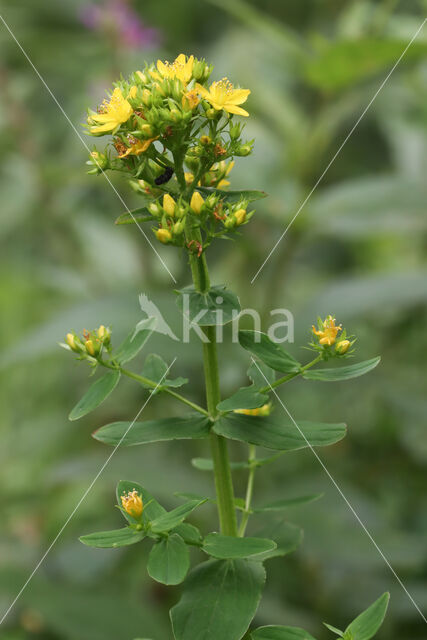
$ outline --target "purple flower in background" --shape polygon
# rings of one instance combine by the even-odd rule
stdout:
[[[100,4],[89,4],[84,6],[80,13],[80,17],[83,24],[89,29],[106,33],[117,37],[121,45],[131,48],[149,48],[155,46],[159,43],[159,34],[156,29],[146,26],[141,19],[136,11],[132,8],[127,0],[107,0],[107,2]]]

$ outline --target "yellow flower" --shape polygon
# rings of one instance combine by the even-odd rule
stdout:
[[[342,340],[341,340],[337,343],[335,348],[336,352],[342,355],[346,353],[351,345],[351,344],[350,340],[346,339]]]
[[[180,54],[173,63],[167,61],[163,62],[160,60],[157,61],[157,65],[158,74],[152,71],[152,76],[156,77],[159,73],[162,78],[172,79],[177,78],[184,84],[188,84],[192,77],[194,60],[194,56],[192,54],[188,59],[184,54]]]
[[[330,314],[321,324],[321,329],[316,329],[313,325],[312,329],[314,334],[319,337],[319,344],[324,345],[330,346],[334,344],[338,333],[342,329],[341,325],[336,326],[335,322],[335,318]]]
[[[153,141],[157,139],[157,137],[153,137],[146,140],[138,140],[134,138],[135,142],[129,147],[124,151],[118,155],[118,158],[123,158],[129,155],[139,155],[147,150],[150,145]]]
[[[125,510],[127,514],[136,519],[138,519],[141,517],[143,510],[143,504],[142,499],[139,493],[135,489],[127,493],[123,493],[121,497],[121,501],[123,509]]]
[[[191,184],[194,180],[194,174],[190,172],[185,172],[184,175],[186,183],[187,184]]]
[[[157,238],[161,243],[166,244],[172,239],[172,235],[168,229],[164,228],[160,228],[155,231],[155,234]]]
[[[201,96],[213,106],[215,110],[224,110],[230,113],[245,116],[249,116],[249,113],[237,105],[243,104],[247,99],[250,93],[250,90],[242,89],[235,89],[232,84],[227,78],[223,78],[222,80],[212,83],[208,90],[199,84],[196,84],[196,88]]]
[[[258,408],[252,409],[237,409],[233,411],[235,413],[253,416],[267,416],[270,414],[271,410],[271,403],[267,403],[262,406]]]
[[[133,112],[132,108],[128,101],[124,98],[120,88],[115,88],[109,101],[105,101],[101,107],[100,113],[93,113],[88,120],[89,124],[94,125],[90,127],[90,133],[102,133],[111,131],[121,124],[125,122],[129,119]]]
[[[194,191],[190,202],[190,206],[192,210],[195,214],[199,215],[204,204],[204,200],[200,193],[198,191]]]
[[[176,203],[172,196],[168,195],[170,194],[165,194],[163,198],[163,208],[166,214],[172,217],[174,216],[175,211]]]

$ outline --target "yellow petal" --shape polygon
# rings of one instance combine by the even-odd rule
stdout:
[[[237,105],[241,104],[246,101],[248,97],[251,92],[250,90],[240,89],[235,89],[227,98],[227,103]]]
[[[247,117],[249,116],[249,113],[243,109],[238,106],[234,105],[231,105],[227,103],[228,104],[224,105],[224,109],[230,113],[231,113]]]

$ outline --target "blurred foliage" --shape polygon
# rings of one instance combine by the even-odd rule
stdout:
[[[144,59],[173,58],[181,51],[212,59],[218,79],[227,72],[232,80],[252,89],[246,133],[257,140],[254,156],[235,164],[234,186],[265,189],[271,196],[259,203],[254,220],[236,244],[227,243],[211,256],[213,280],[239,292],[243,306],[259,306],[268,325],[270,308],[287,307],[295,316],[296,342],[305,342],[315,316],[333,313],[357,336],[360,360],[381,352],[383,364],[367,377],[327,388],[309,381],[295,381],[281,393],[292,414],[349,423],[349,437],[320,456],[419,605],[427,612],[426,382],[423,372],[427,343],[426,90],[426,30],[422,31],[351,137],[252,286],[249,282],[422,22],[426,2],[413,0],[294,2],[227,0],[137,0],[127,5],[146,27],[157,30],[137,44],[114,17],[112,2],[98,2],[106,21],[87,23],[88,2],[4,0],[2,15],[76,127],[84,120],[86,107],[98,104],[114,77],[139,67]],[[107,183],[85,175],[86,150],[4,26],[0,25],[0,96],[2,223],[0,227],[1,378],[0,481],[2,499],[0,605],[4,612],[110,453],[89,436],[94,427],[135,415],[142,404],[141,389],[129,381],[93,415],[76,424],[67,421],[68,412],[87,387],[87,379],[56,344],[67,330],[109,324],[119,338],[141,317],[137,294],[145,292],[179,335],[179,321],[169,276],[136,229],[112,225],[123,206]],[[77,542],[79,534],[116,527],[120,517],[111,509],[116,481],[124,476],[142,482],[171,508],[170,490],[212,492],[210,475],[190,467],[189,458],[206,455],[204,443],[174,442],[118,451],[3,624],[3,640],[131,640],[136,637],[170,638],[167,608],[178,599],[179,589],[166,590],[147,579],[143,550],[93,551]],[[383,591],[392,591],[390,612],[378,638],[414,640],[426,637],[424,622],[309,450],[301,451],[258,473],[256,503],[305,493],[324,492],[324,499],[290,512],[289,519],[305,529],[305,540],[296,553],[269,564],[267,588],[256,623],[300,625],[318,636],[321,620],[331,619],[341,627]],[[176,354],[175,374],[190,377],[193,399],[202,403],[199,344],[183,345],[155,336],[148,347],[167,359]],[[247,355],[229,344],[220,350],[223,388],[230,393],[245,382]],[[165,247],[161,254],[182,287],[189,282],[186,263]],[[138,196],[114,176],[114,183],[130,208],[138,206]],[[145,418],[165,416],[162,398],[154,399],[144,411]],[[205,509],[197,522],[211,530],[216,527],[213,510]],[[242,490],[246,475],[236,471],[237,489]],[[240,460],[245,451],[236,443],[233,456]]]

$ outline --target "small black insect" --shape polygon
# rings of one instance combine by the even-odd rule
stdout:
[[[169,181],[173,175],[174,171],[171,167],[167,167],[163,174],[157,177],[154,181],[156,185],[160,185],[165,183]]]

